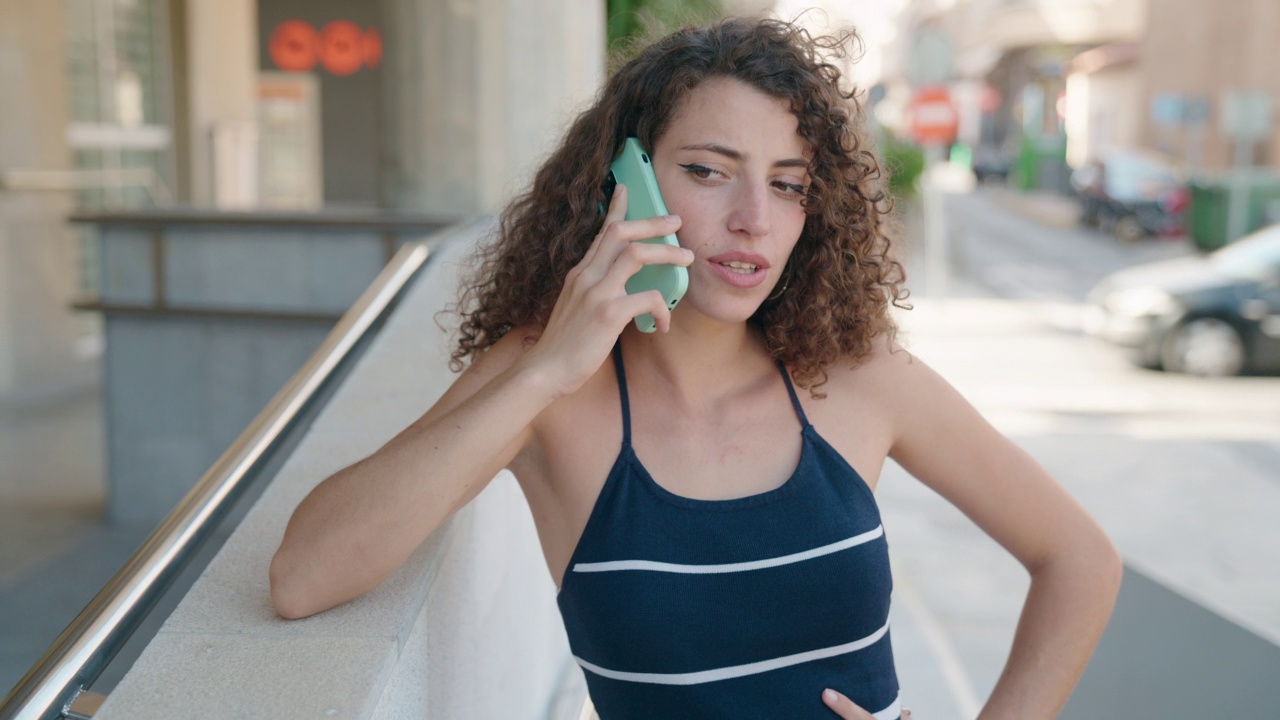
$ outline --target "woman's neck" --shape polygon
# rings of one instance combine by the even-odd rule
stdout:
[[[772,364],[759,331],[746,323],[722,323],[694,313],[683,313],[667,333],[641,333],[630,324],[622,336],[629,382],[635,374],[644,384],[659,383],[660,387],[649,386],[651,390],[669,391],[675,401],[693,408],[716,406],[725,394],[735,392],[750,382],[753,375],[762,371],[771,371]]]

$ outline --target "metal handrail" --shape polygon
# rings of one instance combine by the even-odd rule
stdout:
[[[138,551],[73,620],[41,658],[0,703],[0,720],[42,720],[66,715],[73,699],[92,684],[138,626],[248,485],[246,479],[359,341],[387,310],[426,263],[429,254],[428,243],[410,243],[403,246],[306,362],[142,545]],[[454,233],[447,232],[431,245],[436,247]]]

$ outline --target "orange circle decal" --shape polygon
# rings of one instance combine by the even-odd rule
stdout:
[[[355,24],[346,20],[336,20],[325,25],[321,32],[321,62],[325,69],[337,76],[348,76],[358,71],[364,63],[363,50],[363,31]]]
[[[362,39],[362,53],[365,64],[370,68],[377,68],[381,63],[383,52],[383,42],[379,31],[375,28],[368,28],[364,33]]]
[[[288,20],[277,26],[272,32],[268,42],[268,50],[272,61],[279,69],[292,72],[305,72],[313,69],[318,61],[320,41],[319,34],[308,22],[297,20]]]

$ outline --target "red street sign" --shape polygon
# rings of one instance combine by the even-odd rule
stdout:
[[[946,87],[942,86],[925,87],[918,91],[908,107],[909,129],[912,139],[921,144],[949,145],[955,141],[958,131],[959,116]]]

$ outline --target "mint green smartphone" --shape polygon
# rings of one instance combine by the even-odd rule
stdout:
[[[622,152],[611,164],[611,178],[607,186],[607,197],[611,197],[613,184],[625,184],[628,190],[626,220],[644,219],[669,214],[660,193],[650,158],[637,138],[631,137],[626,140]],[[629,295],[655,289],[661,293],[669,309],[674,309],[687,290],[689,277],[686,268],[678,265],[658,264],[645,266],[625,282]],[[651,314],[645,313],[635,318],[636,327],[644,333],[655,332],[656,324]],[[662,243],[673,246],[679,246],[675,233],[644,240],[648,243]]]

